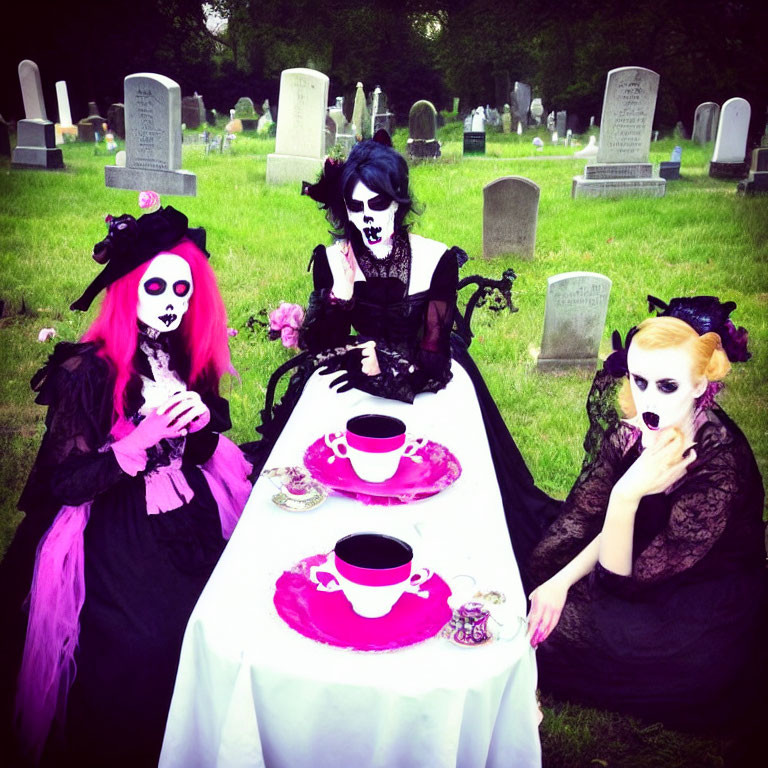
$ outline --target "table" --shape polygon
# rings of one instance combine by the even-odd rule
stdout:
[[[412,434],[422,434],[449,447],[462,464],[462,475],[453,486],[432,497],[401,506],[367,506],[352,498],[332,496],[311,512],[286,512],[270,501],[277,489],[263,476],[256,484],[238,526],[192,613],[186,630],[159,768],[231,768],[265,766],[269,768],[364,768],[541,766],[534,653],[524,634],[525,598],[509,539],[479,407],[468,374],[454,361],[454,378],[444,391],[418,395],[414,405],[377,398],[355,390],[340,394],[327,390],[328,377],[313,376],[265,467],[300,464],[305,447],[325,432],[341,428],[350,416],[373,411],[403,418]],[[280,574],[307,556],[330,551],[338,537],[366,529],[396,535],[414,546],[414,565],[427,565],[449,582],[458,574],[471,574],[482,587],[503,591],[519,625],[511,638],[468,649],[439,637],[394,652],[361,652],[324,645],[301,636],[279,618],[273,604],[274,585]]]

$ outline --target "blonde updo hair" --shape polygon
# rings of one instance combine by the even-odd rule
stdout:
[[[720,337],[717,333],[709,332],[700,336],[688,323],[675,317],[664,316],[649,318],[639,324],[636,334],[632,337],[631,344],[638,344],[645,350],[664,349],[679,346],[687,345],[692,352],[694,380],[704,378],[709,382],[722,380],[731,369],[731,365],[723,349]],[[636,415],[636,409],[630,388],[629,377],[624,382],[619,394],[619,405],[625,416],[630,419]]]

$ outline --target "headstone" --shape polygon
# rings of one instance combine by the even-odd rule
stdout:
[[[516,132],[520,137],[523,133],[523,127],[522,122],[518,121],[517,126]]]
[[[485,111],[482,106],[478,106],[473,114],[472,123],[472,132],[476,133],[481,132],[485,132],[485,124],[486,122]]]
[[[565,136],[567,131],[567,111],[557,111],[556,115],[555,124],[555,129],[560,136]]]
[[[501,117],[502,121],[502,127],[503,133],[507,134],[511,133],[511,124],[512,122],[510,105],[505,103],[504,107],[504,111]]]
[[[240,128],[240,132],[247,131],[257,131],[259,119],[255,117],[249,118],[244,117],[242,118],[236,118],[234,122],[239,122]]]
[[[370,134],[372,137],[375,133],[375,123],[376,117],[379,112],[379,104],[381,93],[381,88],[377,85],[373,92],[371,100],[370,121],[371,119]]]
[[[531,85],[522,82],[516,81],[514,85],[514,93],[518,114],[518,119],[524,126],[528,125],[532,104],[531,99]]]
[[[709,168],[709,176],[716,178],[743,178],[747,175],[749,167],[745,161],[746,144],[751,114],[750,104],[744,98],[731,98],[722,105],[713,156]]]
[[[206,110],[206,121],[210,127],[216,127],[218,119],[218,114],[215,109]]]
[[[551,111],[547,116],[546,121],[547,130],[551,133],[555,130],[556,125],[555,116],[555,112]]]
[[[316,179],[322,167],[325,148],[325,119],[329,85],[329,78],[322,73],[306,68],[285,69],[281,74],[279,93],[275,152],[267,157],[267,183],[274,184]]]
[[[181,91],[177,83],[166,76],[150,73],[138,73],[127,76],[124,81],[124,94],[126,137],[125,141],[126,167],[105,166],[105,182],[107,187],[134,190],[153,190],[159,194],[196,196],[196,175],[182,168]]]
[[[660,177],[669,180],[680,180],[680,173],[682,149],[680,146],[675,146],[671,154],[669,161],[661,161],[659,171]]]
[[[73,141],[77,136],[77,129],[72,123],[70,106],[66,82],[62,80],[56,82],[56,91],[59,117],[59,121],[55,125],[55,143],[58,145],[65,143],[65,137],[70,137]]]
[[[597,138],[595,135],[590,135],[588,145],[584,149],[574,152],[574,157],[579,158],[595,158],[598,153],[598,147],[596,142]]]
[[[517,176],[507,176],[495,180],[484,187],[483,192],[483,257],[488,258],[502,254],[515,254],[524,259],[532,259],[534,255],[540,189],[538,185],[528,179]]]
[[[265,133],[269,131],[274,122],[271,111],[269,100],[266,98],[262,105],[262,114],[257,123],[256,130],[260,133]]]
[[[652,174],[653,165],[649,162],[650,139],[658,89],[659,75],[651,70],[639,67],[622,67],[608,72],[601,117],[599,147],[595,164],[587,165],[583,175],[573,178],[572,197],[590,196],[594,197],[631,195],[664,196],[666,181]]]
[[[231,117],[248,118],[256,119],[258,116],[255,110],[253,101],[248,97],[240,97],[236,103],[234,109],[234,115]]]
[[[11,157],[10,140],[10,134],[8,124],[0,114],[0,156],[7,157]]]
[[[715,140],[719,118],[720,108],[718,104],[714,102],[705,102],[698,105],[695,112],[693,124],[692,139],[695,143],[702,144]]]
[[[26,118],[17,122],[17,144],[12,154],[12,168],[46,169],[50,170],[64,167],[62,151],[55,147],[55,124],[47,119],[39,70],[36,64],[30,60],[23,60],[18,67],[18,71]]]
[[[499,127],[501,124],[501,117],[499,112],[494,108],[486,107],[485,111],[486,125],[493,127]]]
[[[325,151],[327,154],[331,147],[335,146],[336,142],[336,123],[330,116],[326,116],[325,121]]]
[[[481,154],[485,154],[486,140],[486,135],[484,131],[465,131],[463,134],[463,155]]]
[[[474,110],[470,111],[465,117],[463,121],[463,127],[464,133],[471,132],[472,128],[472,122],[474,115]]]
[[[600,343],[603,333],[612,282],[608,277],[597,273],[585,272],[569,272],[548,277],[544,325],[541,349],[537,363],[538,368],[544,371],[578,367],[592,370],[596,367]]]
[[[205,117],[204,106],[201,112],[201,105],[202,99],[198,95],[183,97],[181,103],[182,122],[185,123],[187,128],[191,130],[197,130],[204,121]]]
[[[100,113],[97,103],[94,101],[88,101],[88,115],[99,115]]]
[[[328,108],[328,114],[335,122],[337,133],[344,132],[346,121],[343,112],[343,97],[337,97],[335,106],[333,106]]]
[[[352,120],[356,134],[363,139],[370,138],[369,132],[370,128],[368,110],[362,82],[357,82],[353,111]]]
[[[79,142],[93,142],[97,141],[97,132],[94,122],[87,118],[78,121],[77,128],[78,133],[77,137]]]
[[[746,194],[763,194],[768,193],[768,147],[758,147],[753,150],[752,157],[752,161],[748,178],[739,182],[738,187],[738,192]]]
[[[566,134],[565,142],[565,146],[569,146],[571,145],[573,133],[571,129],[567,129]]]
[[[125,108],[123,103],[115,103],[109,106],[107,114],[107,122],[111,131],[121,139],[125,140]]]
[[[543,114],[544,116],[544,109],[543,104],[541,98],[535,98],[531,101],[530,112],[536,125],[541,125]]]
[[[407,155],[412,158],[436,158],[441,156],[440,145],[436,137],[437,127],[437,113],[433,104],[426,100],[420,100],[413,104],[409,113],[409,137],[407,141]]]

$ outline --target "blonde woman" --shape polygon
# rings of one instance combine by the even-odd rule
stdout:
[[[760,711],[765,605],[765,561],[762,482],[747,438],[713,400],[734,360],[747,360],[745,330],[736,330],[727,318],[735,305],[707,297],[673,300],[658,317],[647,319],[628,335],[626,348],[614,353],[596,379],[623,378],[619,401],[624,416],[605,431],[594,459],[586,465],[554,522],[546,531],[527,565],[533,584],[528,630],[538,658],[541,688],[560,697],[627,712],[681,728],[727,727],[743,722]]]

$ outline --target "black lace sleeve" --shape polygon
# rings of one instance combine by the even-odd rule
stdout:
[[[319,244],[314,250],[312,260],[314,289],[310,296],[304,322],[300,332],[300,347],[314,354],[346,344],[349,339],[351,326],[349,312],[352,302],[337,300],[332,293],[333,280],[325,247]]]
[[[355,387],[375,395],[411,403],[420,392],[436,392],[445,387],[452,377],[450,369],[451,364],[450,337],[455,314],[458,277],[458,248],[453,248],[446,251],[439,260],[432,277],[425,308],[423,321],[417,338],[409,345],[390,345],[378,342],[376,350],[381,374],[371,377],[361,375],[356,378]]]
[[[218,444],[219,434],[230,429],[231,425],[228,400],[209,392],[201,394],[201,399],[209,409],[211,418],[208,424],[202,429],[187,436],[185,441],[184,454],[184,464],[200,465],[205,463],[213,454]]]
[[[620,424],[605,435],[598,455],[583,468],[562,507],[560,514],[550,526],[532,553],[529,563],[529,570],[536,585],[543,583],[568,563],[601,532],[613,486],[620,476],[622,458],[636,438],[634,431],[625,424]]]
[[[34,502],[53,502],[56,506],[82,504],[111,487],[124,475],[112,451],[99,451],[108,440],[111,423],[112,400],[111,377],[107,363],[97,356],[92,345],[59,344],[45,367],[33,379],[33,386],[38,393],[36,402],[48,406],[45,434],[31,475],[19,505],[25,511]]]

